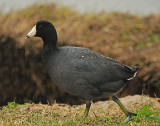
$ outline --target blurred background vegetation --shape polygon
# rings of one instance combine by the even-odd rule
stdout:
[[[106,56],[114,58],[119,61],[130,66],[139,64],[140,70],[136,78],[131,81],[129,81],[122,91],[118,93],[118,96],[123,97],[129,95],[142,94],[146,94],[152,97],[160,97],[160,43],[159,45],[160,37],[160,15],[156,14],[157,15],[152,14],[145,16],[139,16],[134,14],[113,12],[108,13],[104,11],[97,13],[82,13],[65,6],[58,6],[54,3],[50,4],[44,4],[40,5],[35,4],[24,9],[19,10],[6,13],[1,12],[0,17],[0,105],[4,105],[10,101],[14,101],[18,103],[34,102],[36,103],[40,102],[45,103],[54,103],[54,101],[72,104],[80,104],[84,102],[79,98],[71,95],[58,88],[50,78],[42,66],[41,61],[41,54],[43,43],[39,38],[34,38],[26,40],[24,38],[35,22],[39,20],[47,20],[53,23],[57,30],[58,36],[58,46],[64,46],[69,45],[86,47],[98,52]],[[107,98],[103,99],[95,99],[94,102],[98,100],[106,100]]]

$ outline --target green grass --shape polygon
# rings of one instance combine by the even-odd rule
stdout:
[[[151,121],[155,121],[160,123],[160,112],[155,110],[156,111],[151,112],[150,110],[151,106],[141,106],[143,107],[139,110],[134,111],[138,114],[137,115],[136,117],[132,117],[133,120],[134,118],[134,121],[140,122],[142,118],[143,119],[150,120]]]
[[[125,115],[123,113],[116,104],[111,105],[105,108],[106,107],[100,107],[96,105],[94,105],[91,109],[88,117],[86,118],[83,117],[83,113],[85,108],[85,106],[74,106],[72,107],[68,105],[60,104],[55,104],[52,106],[48,105],[36,104],[25,104],[21,105],[14,102],[9,102],[7,106],[2,107],[2,110],[0,110],[0,125],[5,126],[22,126],[20,125],[27,126],[55,126],[59,125],[68,126],[72,126],[79,125],[77,126],[90,125],[112,125],[117,126],[122,125],[133,125],[144,126],[155,125],[159,125],[160,121],[160,109],[159,107],[155,107],[153,102],[152,104],[152,102],[147,105],[143,103],[135,104],[126,107],[130,110],[133,111],[138,114],[137,115],[136,117],[132,117],[130,122],[126,123],[122,123],[125,119]]]

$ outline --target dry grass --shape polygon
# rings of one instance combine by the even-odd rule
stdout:
[[[13,12],[6,15],[0,15],[0,36],[5,36],[13,38],[17,43],[17,47],[21,47],[25,46],[25,55],[29,55],[30,52],[34,51],[34,54],[39,54],[42,47],[42,42],[38,39],[31,39],[26,41],[24,38],[34,23],[38,20],[49,20],[54,24],[57,30],[59,38],[59,45],[73,45],[86,47],[103,54],[117,59],[118,60],[129,65],[139,64],[141,68],[140,72],[138,74],[137,80],[131,81],[132,85],[125,88],[126,89],[121,93],[123,97],[128,94],[141,93],[142,91],[142,87],[152,92],[147,92],[145,93],[154,96],[160,97],[159,79],[160,75],[159,67],[160,68],[159,60],[160,54],[160,15],[151,15],[147,17],[139,17],[134,15],[114,13],[107,13],[103,12],[98,14],[80,14],[65,7],[58,8],[54,3],[50,5],[35,5],[20,11]],[[139,119],[134,119],[127,124],[121,124],[125,118],[124,115],[117,105],[101,106],[96,105],[91,107],[91,110],[88,118],[82,118],[84,110],[84,106],[79,107],[75,106],[71,107],[67,105],[62,105],[54,104],[53,106],[38,104],[18,105],[13,103],[3,107],[0,111],[0,125],[76,125],[136,125],[140,126],[155,125],[159,125],[159,122],[158,122],[144,118],[145,117],[140,118],[140,122],[136,121]],[[140,103],[133,103],[127,106],[132,111],[141,110],[142,106],[148,105],[151,106],[150,110],[151,112],[160,111],[159,104],[156,107],[154,101]],[[3,95],[7,97],[11,98],[10,90],[18,94],[18,91],[13,89],[10,85],[14,85],[9,83],[7,88],[11,89],[8,91],[5,84],[1,83],[0,88],[0,93],[5,92]],[[36,84],[39,85],[44,90],[43,86],[38,83],[41,79],[37,77],[35,80]],[[39,91],[35,92],[38,96],[46,94]],[[12,53],[7,49],[6,53],[12,57]],[[28,93],[28,89],[26,94],[21,89],[22,95],[20,98]],[[14,64],[15,60],[14,58],[11,64]],[[21,85],[29,85],[22,82]],[[14,86],[20,86],[16,83],[17,79]],[[44,84],[47,84],[48,80],[46,80]],[[35,60],[33,57],[32,61]]]
[[[6,15],[0,16],[0,24],[4,24],[0,26],[0,35],[4,35],[13,38],[18,42],[18,46],[31,46],[34,51],[42,47],[42,42],[39,42],[39,39],[36,38],[32,39],[33,42],[29,42],[30,40],[25,40],[24,38],[35,22],[39,20],[47,20],[53,23],[57,29],[58,35],[59,45],[70,45],[81,46],[86,47],[103,54],[117,59],[118,60],[131,65],[139,64],[141,68],[142,67],[151,62],[155,63],[160,60],[156,57],[160,57],[160,47],[159,43],[160,37],[160,26],[159,24],[160,20],[160,16],[156,15],[152,15],[145,17],[139,17],[135,15],[126,14],[118,13],[108,13],[102,12],[98,14],[90,14],[92,13],[81,14],[66,7],[58,7],[54,4],[46,5],[35,5],[22,10],[10,13]],[[155,55],[150,56],[151,52]]]
[[[94,104],[92,104],[90,111],[89,116],[86,118],[83,117],[83,113],[85,108],[85,105],[77,106],[75,105],[71,107],[71,106],[63,104],[55,104],[51,106],[47,105],[37,104],[30,104],[22,105],[14,104],[10,104],[7,106],[2,107],[2,110],[0,110],[0,125],[5,126],[9,126],[13,125],[18,126],[24,125],[25,126],[35,125],[42,126],[55,126],[59,125],[62,126],[89,125],[115,125],[113,126],[120,125],[131,125],[131,126],[135,125],[140,126],[159,125],[160,121],[160,111],[159,105],[160,105],[157,100],[158,99],[153,99],[146,96],[136,96],[130,97],[132,96],[121,99],[125,105],[130,111],[141,110],[143,106],[150,106],[149,112],[153,112],[157,111],[158,113],[152,115],[152,117],[159,117],[159,121],[155,121],[151,119],[147,119],[144,115],[140,117],[139,116],[140,120],[136,118],[132,119],[131,121],[126,124],[123,123],[125,116],[116,103],[112,102],[113,101],[103,102],[98,102]]]

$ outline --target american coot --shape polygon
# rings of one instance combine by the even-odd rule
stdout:
[[[44,66],[46,70],[50,76],[58,86],[67,92],[71,94],[79,97],[85,100],[86,104],[85,114],[87,117],[91,104],[91,100],[97,97],[107,97],[112,96],[112,98],[120,107],[123,111],[127,117],[126,122],[130,119],[131,115],[137,115],[134,113],[132,113],[127,110],[120,101],[115,94],[122,89],[127,81],[132,79],[136,74],[139,68],[138,66],[130,67],[123,64],[111,58],[102,55],[86,48],[69,46],[61,47],[56,47],[57,41],[57,33],[55,28],[50,22],[46,21],[38,21],[33,27],[31,31],[27,34],[26,38],[33,37],[31,36],[41,37],[44,43],[42,57],[42,61]]]

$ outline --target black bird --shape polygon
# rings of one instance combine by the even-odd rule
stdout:
[[[123,111],[127,117],[126,122],[130,120],[131,115],[136,116],[136,114],[128,111],[123,105],[120,101],[115,94],[121,90],[127,81],[135,77],[137,72],[139,68],[138,66],[130,67],[123,64],[111,58],[102,55],[86,48],[69,46],[57,47],[57,33],[55,28],[50,22],[46,21],[37,21],[31,31],[27,34],[26,38],[35,36],[37,37],[41,37],[44,43],[42,57],[42,61],[45,68],[48,73],[57,85],[65,91],[71,94],[79,97],[85,100],[86,102],[85,116],[87,116],[91,105],[91,100],[98,97],[107,97],[112,96],[113,101],[117,103]]]

